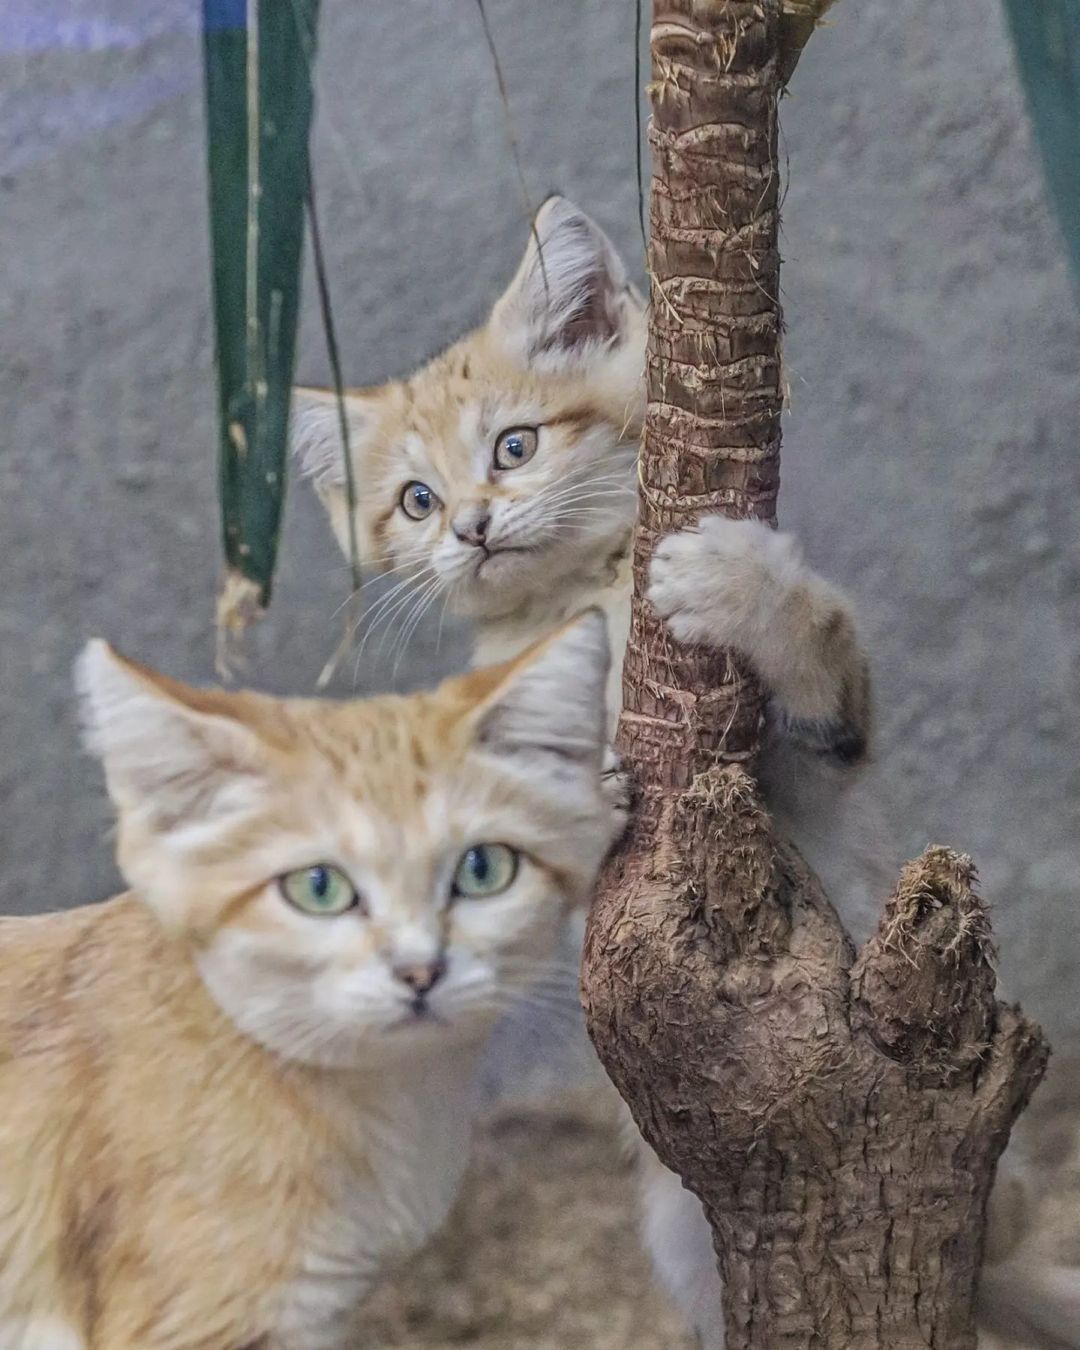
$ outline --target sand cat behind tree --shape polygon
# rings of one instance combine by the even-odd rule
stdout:
[[[81,658],[80,681],[92,746],[102,758],[119,825],[118,860],[132,891],[107,903],[45,917],[0,920],[0,1350],[345,1350],[355,1343],[358,1306],[386,1261],[415,1251],[444,1221],[467,1161],[478,1060],[494,1021],[544,975],[568,907],[585,901],[617,825],[602,784],[607,650],[603,619],[592,613],[507,664],[449,681],[433,693],[332,704],[190,688],[122,660],[98,642]]]

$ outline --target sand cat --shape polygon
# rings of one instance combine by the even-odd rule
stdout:
[[[564,199],[552,198],[541,209],[521,267],[484,324],[406,379],[348,395],[347,409],[360,494],[354,527],[364,563],[393,572],[397,583],[474,621],[476,660],[504,659],[586,604],[598,606],[608,614],[615,653],[607,698],[614,728],[631,592],[630,545],[637,500],[636,457],[644,413],[645,309],[610,241],[591,219]],[[807,856],[854,932],[863,934],[894,883],[898,861],[883,844],[870,795],[854,790],[869,749],[871,712],[867,665],[848,601],[804,564],[796,540],[758,523],[708,515],[697,527],[662,540],[652,564],[650,598],[678,638],[737,648],[753,663],[772,694],[760,776],[774,816]],[[645,1235],[657,1270],[710,1350],[718,1346],[719,1288],[709,1229],[696,1199],[650,1155],[642,1173]],[[299,390],[294,402],[293,441],[346,551],[349,534],[336,400],[325,391]]]
[[[494,1021],[545,971],[568,907],[586,899],[617,825],[601,783],[608,659],[603,619],[594,611],[507,664],[449,681],[430,694],[336,703],[187,688],[91,643],[78,668],[91,745],[101,757],[119,824],[118,861],[132,890],[102,905],[0,923],[0,1340],[1,1350],[344,1350],[354,1343],[358,1305],[385,1262],[416,1250],[445,1219],[467,1161],[477,1062]]]

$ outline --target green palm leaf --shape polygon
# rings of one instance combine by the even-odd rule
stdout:
[[[1019,67],[1044,164],[1047,180],[1078,283],[1080,279],[1080,0],[1005,0],[1005,7],[1017,54]]]
[[[219,421],[219,492],[227,573],[218,622],[235,631],[270,602],[285,493],[288,421],[300,293],[300,268],[309,167],[308,142],[313,102],[311,73],[319,0],[203,0],[204,42],[211,239]]]

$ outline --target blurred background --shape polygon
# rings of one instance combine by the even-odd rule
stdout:
[[[803,537],[811,563],[853,593],[872,641],[879,692],[883,792],[905,853],[939,840],[975,854],[994,913],[1003,982],[1062,1046],[1080,1030],[1080,530],[1080,313],[1046,197],[998,0],[845,0],[807,49],[782,112],[790,181],[782,214],[790,414],[786,421],[781,521]],[[71,661],[87,636],[105,635],[127,653],[193,681],[213,679],[213,605],[219,574],[199,15],[197,0],[3,0],[0,24],[0,913],[42,910],[99,898],[116,886],[98,770],[80,751],[71,695]],[[528,231],[490,57],[472,0],[324,0],[314,159],[346,381],[363,385],[405,372],[481,318],[515,268]],[[643,276],[634,170],[634,7],[626,0],[487,0],[533,202],[557,188],[594,214]],[[309,490],[298,483],[288,505],[279,584],[270,615],[251,640],[250,683],[306,694],[338,639],[347,575]],[[337,692],[425,684],[467,659],[466,634],[430,623],[396,667],[374,641],[337,679]],[[329,381],[310,275],[297,371],[304,382]]]

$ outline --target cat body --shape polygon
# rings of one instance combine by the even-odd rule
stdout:
[[[343,1350],[354,1342],[363,1296],[387,1265],[413,1253],[444,1223],[468,1160],[479,1060],[495,1020],[543,974],[569,907],[583,901],[618,823],[601,788],[607,658],[602,618],[591,614],[508,666],[451,681],[432,694],[335,704],[186,689],[93,645],[82,663],[83,700],[119,816],[119,858],[133,891],[109,902],[58,915],[0,921],[0,1345],[3,1350]]]
[[[396,593],[416,591],[415,609],[400,599],[382,607],[382,620],[410,623],[437,599],[474,624],[476,660],[503,660],[583,604],[597,605],[609,618],[615,656],[608,684],[611,733],[621,704],[621,668],[632,595],[630,549],[637,502],[637,450],[644,418],[645,309],[607,237],[586,215],[559,197],[542,206],[522,265],[484,324],[406,380],[346,396],[359,497],[353,519],[362,561],[396,576]],[[661,540],[652,559],[649,598],[678,640],[736,649],[753,664],[770,694],[758,772],[777,827],[797,843],[856,938],[866,936],[895,880],[900,860],[888,843],[875,798],[859,784],[870,758],[871,702],[868,668],[850,605],[842,594],[806,566],[795,540],[758,522],[707,516],[695,527]],[[638,1139],[642,1163],[643,1230],[655,1267],[708,1350],[722,1346],[721,1294],[710,1229],[696,1200]],[[348,551],[349,533],[336,399],[326,391],[297,390],[293,415],[294,447],[326,507],[339,542]]]

